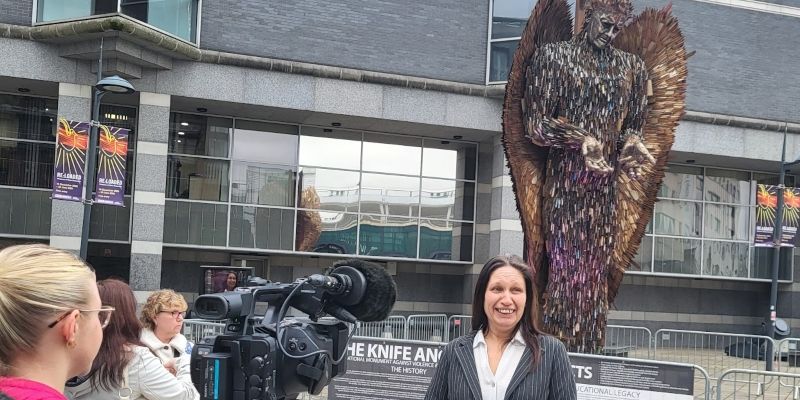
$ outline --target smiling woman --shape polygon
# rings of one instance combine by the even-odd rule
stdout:
[[[478,277],[473,298],[472,333],[456,339],[447,345],[442,355],[426,395],[425,400],[466,399],[495,400],[499,399],[572,400],[577,397],[574,379],[564,345],[555,338],[545,335],[538,327],[538,296],[535,292],[530,269],[518,256],[498,256],[489,260],[483,267]]]

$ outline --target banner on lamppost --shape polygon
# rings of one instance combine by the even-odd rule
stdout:
[[[100,204],[106,204],[118,206],[123,206],[126,175],[126,168],[129,129],[110,127],[102,124],[99,129],[99,146],[97,178],[95,201]]]
[[[772,247],[774,240],[774,229],[776,222],[776,217],[778,194],[779,190],[778,186],[759,184],[757,187],[756,200],[756,218],[754,242],[754,246],[759,247]],[[800,226],[800,188],[785,187],[783,195],[784,203],[781,243],[782,247],[795,247],[796,243],[798,226]]]
[[[81,201],[84,176],[84,169],[91,125],[86,122],[69,121],[64,118],[59,118],[57,132],[57,138],[55,151],[54,170],[52,190],[52,198],[57,199],[75,201]]]

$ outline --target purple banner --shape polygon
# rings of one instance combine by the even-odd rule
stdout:
[[[128,138],[129,130],[101,125],[99,131],[99,149],[96,190],[94,202],[101,204],[106,204],[118,206],[123,206],[126,174],[126,163],[128,147]]]
[[[90,124],[85,122],[70,121],[63,118],[59,118],[57,133],[57,140],[55,152],[54,170],[52,190],[52,198],[73,201],[81,201],[84,175],[85,162],[89,136]]]
[[[756,201],[756,222],[754,240],[754,247],[774,247],[774,229],[776,222],[777,204],[779,188],[776,186],[760,184],[757,186]],[[800,188],[785,187],[783,195],[784,202],[781,241],[781,247],[795,247],[798,237],[797,232],[800,225]]]

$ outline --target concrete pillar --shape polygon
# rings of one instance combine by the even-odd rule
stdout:
[[[52,199],[50,246],[70,251],[78,254],[80,249],[81,234],[83,221],[84,204],[80,202]],[[59,83],[58,115],[69,120],[89,122],[91,118],[91,99],[93,90],[91,86],[66,83]],[[84,194],[86,189],[84,180]],[[87,174],[92,172],[86,171]]]
[[[167,160],[170,103],[171,99],[169,95],[141,92],[137,128],[135,189],[133,197],[132,238],[131,249],[130,284],[134,291],[149,291],[161,289],[161,275]]]
[[[511,180],[499,135],[494,139],[493,154],[493,175],[491,189],[491,210],[489,236],[489,252],[491,256],[502,254],[514,254],[521,257],[523,249],[523,234],[520,220],[512,187]]]

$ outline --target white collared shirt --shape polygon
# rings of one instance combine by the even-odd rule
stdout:
[[[473,341],[473,351],[483,400],[503,400],[514,373],[522,357],[526,345],[520,332],[518,330],[511,341],[506,347],[502,355],[495,374],[492,373],[489,363],[488,356],[488,348],[482,331],[479,329]]]

